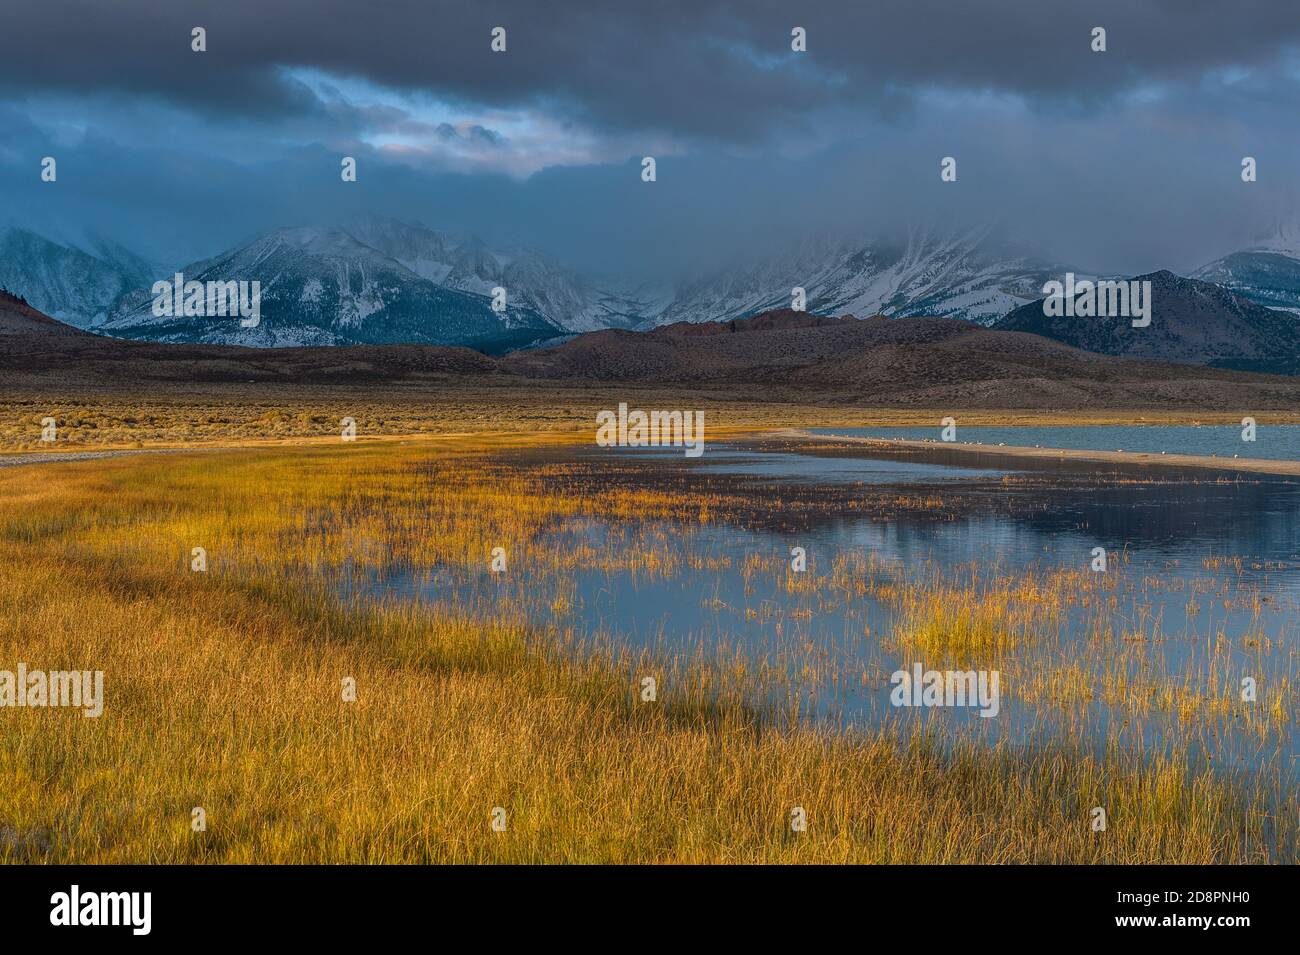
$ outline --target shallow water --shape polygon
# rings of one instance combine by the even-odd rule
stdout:
[[[445,600],[488,613],[503,600],[528,610],[534,622],[653,651],[662,659],[741,656],[787,675],[769,701],[796,699],[804,712],[832,723],[870,727],[909,720],[998,740],[1084,739],[1099,751],[1112,741],[1164,753],[1177,741],[1189,759],[1223,768],[1244,767],[1300,776],[1295,720],[1264,734],[1253,728],[1257,712],[1236,701],[1241,678],[1255,679],[1262,705],[1282,680],[1300,679],[1300,482],[1271,478],[1249,481],[1175,480],[1061,486],[1040,478],[1031,488],[997,481],[1005,472],[904,462],[755,451],[718,446],[696,461],[662,457],[662,466],[734,474],[784,487],[831,481],[863,486],[863,493],[906,493],[919,487],[990,488],[989,506],[959,514],[833,515],[798,535],[722,524],[610,523],[579,518],[554,528],[535,546],[562,554],[583,546],[608,555],[654,552],[659,570],[573,568],[534,575],[518,560],[506,576],[456,567],[407,568],[363,585],[372,596]],[[1089,572],[1095,546],[1109,552],[1107,606],[1068,602],[1057,621],[1013,653],[960,661],[933,658],[894,639],[900,611],[890,601],[843,586],[856,578],[881,583],[1024,581],[1060,570]],[[919,662],[926,668],[998,670],[1001,693],[997,717],[982,718],[974,708],[907,708],[890,705],[890,674]],[[1122,678],[1143,689],[1172,688],[1166,704],[1135,712],[1096,698],[1070,705],[1025,692],[1033,679],[1073,667],[1091,674],[1098,688]],[[1176,714],[1177,700],[1199,690],[1228,704],[1220,716]],[[793,546],[808,552],[807,587],[788,588],[787,568]],[[1094,628],[1100,618],[1114,630],[1100,639]],[[848,562],[836,582],[831,573],[837,560]]]
[[[962,426],[959,421],[956,430],[956,443],[1063,449],[1160,453],[1292,461],[1300,460],[1300,425],[1258,425],[1253,442],[1242,440],[1243,428],[1239,425],[1171,426],[1167,425],[1105,426],[1016,426],[1002,427]],[[813,433],[840,436],[940,442],[942,428],[938,423],[933,427],[878,427],[811,429]]]
[[[830,457],[778,452],[749,452],[726,448],[715,448],[700,458],[699,468],[706,473],[739,474],[762,478],[776,478],[819,483],[843,483],[896,484],[907,482],[939,482],[1001,477],[1013,472],[1001,469],[972,468],[883,459]]]

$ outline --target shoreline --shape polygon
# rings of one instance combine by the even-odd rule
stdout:
[[[1029,460],[1048,462],[1088,463],[1148,467],[1195,468],[1206,470],[1300,477],[1300,461],[1239,458],[1228,459],[1208,456],[1139,452],[1041,448],[928,442],[911,440],[824,435],[801,429],[789,428],[771,432],[775,436],[814,441],[856,444],[870,446],[885,450],[925,452],[935,456],[952,454],[1001,458],[1013,461]]]

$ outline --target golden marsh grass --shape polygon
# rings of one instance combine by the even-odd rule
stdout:
[[[720,519],[727,503],[688,493],[612,485],[596,493],[567,483],[562,468],[539,472],[517,467],[503,450],[567,438],[462,439],[267,449],[45,465],[0,471],[0,664],[105,671],[106,707],[98,720],[70,710],[0,710],[0,853],[9,862],[959,862],[1195,863],[1297,861],[1297,807],[1278,800],[1268,781],[1194,769],[1176,753],[1149,756],[1117,744],[1100,756],[1065,744],[993,747],[896,728],[851,733],[782,718],[754,701],[773,674],[725,653],[684,662],[633,656],[507,605],[482,615],[432,599],[346,600],[329,581],[397,566],[482,567],[492,546],[504,546],[515,574],[558,559],[540,532],[574,517],[656,516],[698,522]],[[904,640],[939,641],[941,624],[961,627],[961,645],[1014,653],[1026,637],[1018,603],[1054,613],[1051,595],[994,591],[995,602],[936,622],[920,597],[903,587],[897,598],[914,610]],[[623,559],[648,574],[665,573],[648,546]],[[640,702],[635,675],[659,676],[658,702]],[[188,572],[193,546],[207,548],[209,573]],[[787,821],[795,805],[808,811],[808,831],[794,834]],[[1106,806],[1108,831],[1091,832],[1089,811]],[[341,701],[342,678],[356,679],[357,702]],[[191,810],[205,808],[207,831],[191,831]],[[508,830],[492,831],[491,811],[506,808]],[[614,559],[598,549],[567,559]],[[561,603],[548,611],[559,622],[572,609]]]

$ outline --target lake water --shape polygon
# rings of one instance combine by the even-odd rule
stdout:
[[[958,420],[956,435],[957,443],[1062,449],[1161,453],[1277,460],[1300,461],[1300,425],[1261,425],[1256,427],[1256,441],[1242,441],[1243,428],[1239,425],[1174,426],[1154,425],[963,427]],[[930,427],[878,427],[811,429],[814,433],[848,437],[941,442],[941,425]]]
[[[1279,478],[1225,481],[1195,476],[1144,481],[1066,481],[1040,475],[1023,485],[1002,480],[1013,472],[717,446],[697,460],[656,452],[633,452],[668,473],[730,474],[784,489],[836,482],[871,494],[904,495],[933,487],[976,493],[980,507],[880,516],[831,511],[796,533],[746,526],[573,518],[531,544],[540,552],[570,553],[579,545],[611,556],[653,551],[663,569],[578,567],[537,574],[517,559],[506,576],[454,566],[405,568],[361,584],[373,596],[439,600],[488,614],[503,601],[527,607],[535,624],[652,651],[663,660],[735,655],[788,673],[790,684],[773,699],[838,725],[878,726],[905,719],[979,735],[991,744],[1057,738],[1090,742],[1099,751],[1114,741],[1152,751],[1178,750],[1219,769],[1250,768],[1300,776],[1296,719],[1262,735],[1236,697],[1243,676],[1257,681],[1261,698],[1300,679],[1300,482]],[[1000,580],[1018,583],[1063,571],[1088,573],[1096,546],[1109,553],[1111,586],[1097,600],[1068,601],[1059,618],[1016,651],[962,664],[1002,672],[1002,707],[996,718],[980,718],[974,709],[907,709],[890,705],[889,674],[919,662],[929,669],[952,665],[893,639],[901,611],[886,598],[844,587],[844,581],[959,586]],[[1033,681],[1074,670],[1089,674],[1099,693],[1070,707],[1027,691]],[[1166,702],[1138,711],[1099,692],[1119,682]],[[792,546],[807,550],[807,587],[789,588],[787,571]],[[1180,702],[1203,691],[1223,709],[1217,716],[1178,713]],[[1085,429],[1031,429],[1046,442]],[[1099,619],[1114,629],[1099,639]],[[1128,434],[1117,447],[1137,445]]]
[[[707,473],[742,474],[751,477],[822,483],[849,483],[888,484],[942,482],[978,479],[998,478],[1010,472],[1002,469],[974,468],[882,459],[830,457],[780,452],[752,452],[723,448],[711,448],[700,460],[699,469]]]

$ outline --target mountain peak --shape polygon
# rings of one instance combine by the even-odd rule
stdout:
[[[829,326],[853,324],[861,321],[852,315],[836,317],[820,315],[788,308],[778,308],[745,318],[735,319],[726,322],[708,323],[679,322],[657,328],[653,333],[667,337],[692,337],[739,334],[783,330],[822,328]]]
[[[1151,281],[1149,325],[1134,327],[1129,316],[1045,315],[1044,298],[1022,306],[994,325],[997,330],[1026,332],[1040,335],[1089,351],[1121,357],[1211,365],[1249,370],[1294,373],[1300,350],[1300,326],[1291,315],[1265,307],[1217,284],[1162,270],[1136,277],[1135,281]]]
[[[354,257],[368,254],[375,254],[375,250],[364,244],[343,230],[326,226],[301,226],[279,228],[250,244],[250,248],[260,248],[270,244],[281,243],[300,250],[310,255],[337,257]]]
[[[1293,219],[1286,219],[1277,221],[1256,240],[1256,244],[1244,251],[1268,252],[1300,257],[1300,222]]]

